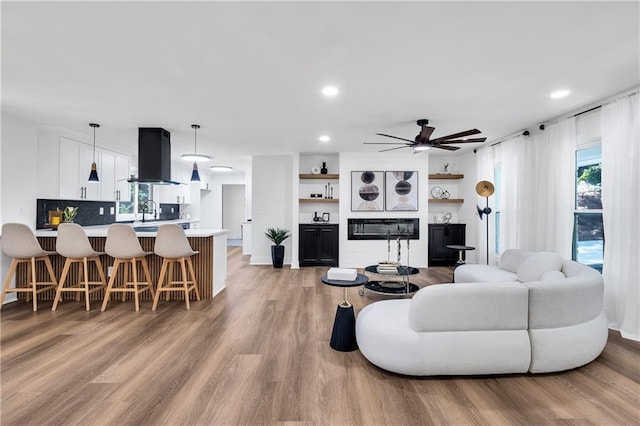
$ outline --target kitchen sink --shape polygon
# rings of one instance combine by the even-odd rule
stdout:
[[[134,226],[133,229],[137,232],[157,232],[158,228],[158,226]]]

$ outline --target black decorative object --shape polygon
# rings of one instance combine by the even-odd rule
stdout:
[[[322,164],[322,168],[320,170],[320,174],[327,174],[328,172],[328,170],[326,166],[326,162],[323,162]]]
[[[489,205],[488,199],[494,192],[494,186],[491,182],[487,181],[480,181],[476,186],[476,191],[479,196],[486,198],[486,207],[482,208],[479,206],[477,206],[477,211],[481,221],[483,218],[483,214],[487,216],[486,225],[486,260],[487,266],[489,263],[489,221],[488,219],[489,215],[492,211]]]

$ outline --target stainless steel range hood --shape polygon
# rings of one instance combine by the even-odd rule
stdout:
[[[139,128],[138,153],[138,177],[129,179],[128,182],[135,183],[171,185],[177,185],[182,183],[171,180],[171,155],[170,132],[161,128]]]

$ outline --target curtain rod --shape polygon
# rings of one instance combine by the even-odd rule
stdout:
[[[544,125],[554,123],[564,118],[575,117],[585,114],[600,108],[604,105],[617,99],[622,97],[629,96],[640,93],[640,86],[636,86],[632,88],[608,97],[595,103],[590,104],[581,108],[577,111],[542,122],[539,126],[540,130],[544,130]],[[502,138],[496,142],[490,144],[488,147],[492,147],[512,138],[519,136],[529,136],[529,130],[524,130]],[[474,152],[478,149],[484,149],[482,148],[477,148]]]

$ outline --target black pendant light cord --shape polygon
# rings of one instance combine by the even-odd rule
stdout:
[[[194,154],[197,155],[197,129],[201,128],[200,127],[200,125],[196,124],[192,124],[191,126],[194,130]]]

